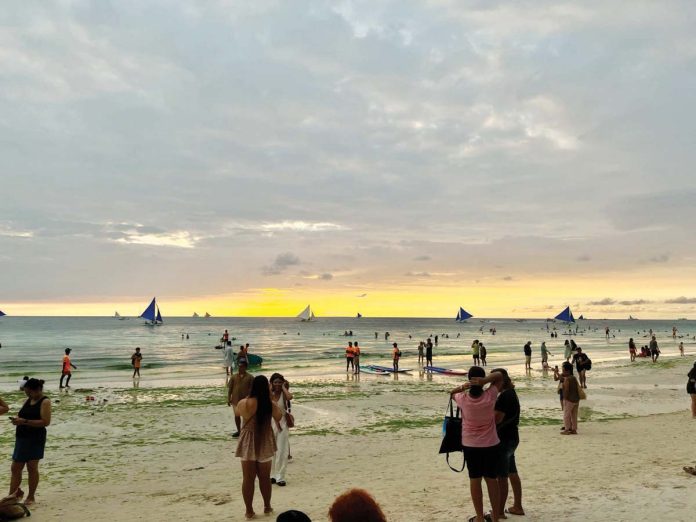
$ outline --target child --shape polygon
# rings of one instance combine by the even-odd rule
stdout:
[[[134,369],[133,378],[135,379],[136,375],[140,378],[140,371],[142,356],[141,352],[139,347],[136,347],[135,352],[131,358],[132,365]]]
[[[77,367],[71,363],[70,357],[71,349],[66,347],[64,358],[63,356],[62,372],[60,380],[60,389],[69,388],[69,384],[71,377],[71,369],[77,369]],[[63,383],[63,379],[68,376],[64,387]]]

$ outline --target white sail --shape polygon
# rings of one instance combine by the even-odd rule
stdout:
[[[311,309],[311,305],[308,305],[301,313],[297,315],[297,318],[301,319],[303,321],[309,321],[315,319],[315,315]]]
[[[120,318],[121,317],[119,313],[117,312],[119,311],[115,311],[114,317],[116,318]]]

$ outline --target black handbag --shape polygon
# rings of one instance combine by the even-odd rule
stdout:
[[[446,461],[451,470],[459,473],[464,470],[466,463],[463,448],[461,441],[462,431],[462,421],[459,407],[456,407],[456,414],[453,406],[454,400],[450,396],[449,407],[449,415],[444,416],[443,429],[443,437],[440,448],[439,454],[446,453]],[[461,469],[453,468],[449,461],[450,453],[461,452],[463,460]]]

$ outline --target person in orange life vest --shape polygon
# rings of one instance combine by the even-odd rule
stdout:
[[[63,358],[62,368],[62,372],[60,380],[60,388],[69,388],[69,384],[71,376],[71,369],[78,369],[75,365],[71,363],[70,356],[71,351],[70,347],[65,349],[65,354]],[[64,387],[63,383],[63,379],[68,376]]]
[[[353,348],[354,358],[354,373],[356,374],[360,373],[359,358],[360,360],[360,348],[357,341],[355,341],[354,344]]]
[[[399,369],[399,360],[402,354],[398,347],[397,342],[393,343],[393,368],[396,373]]]
[[[355,354],[352,342],[349,342],[348,345],[345,350],[346,362],[346,371],[349,371],[349,367],[350,367],[354,370],[355,369],[354,364],[354,360]]]

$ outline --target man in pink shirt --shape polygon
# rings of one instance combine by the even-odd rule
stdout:
[[[491,505],[491,520],[495,522],[499,521],[499,491],[497,479],[497,469],[499,458],[499,440],[496,429],[495,414],[496,399],[503,385],[503,376],[499,373],[495,372],[486,377],[485,370],[475,365],[468,372],[469,382],[452,390],[451,395],[461,410],[462,420],[462,443],[470,480],[470,492],[476,515],[468,519],[471,522],[484,522],[482,479],[485,479]],[[491,384],[486,390],[482,389],[485,384]]]

